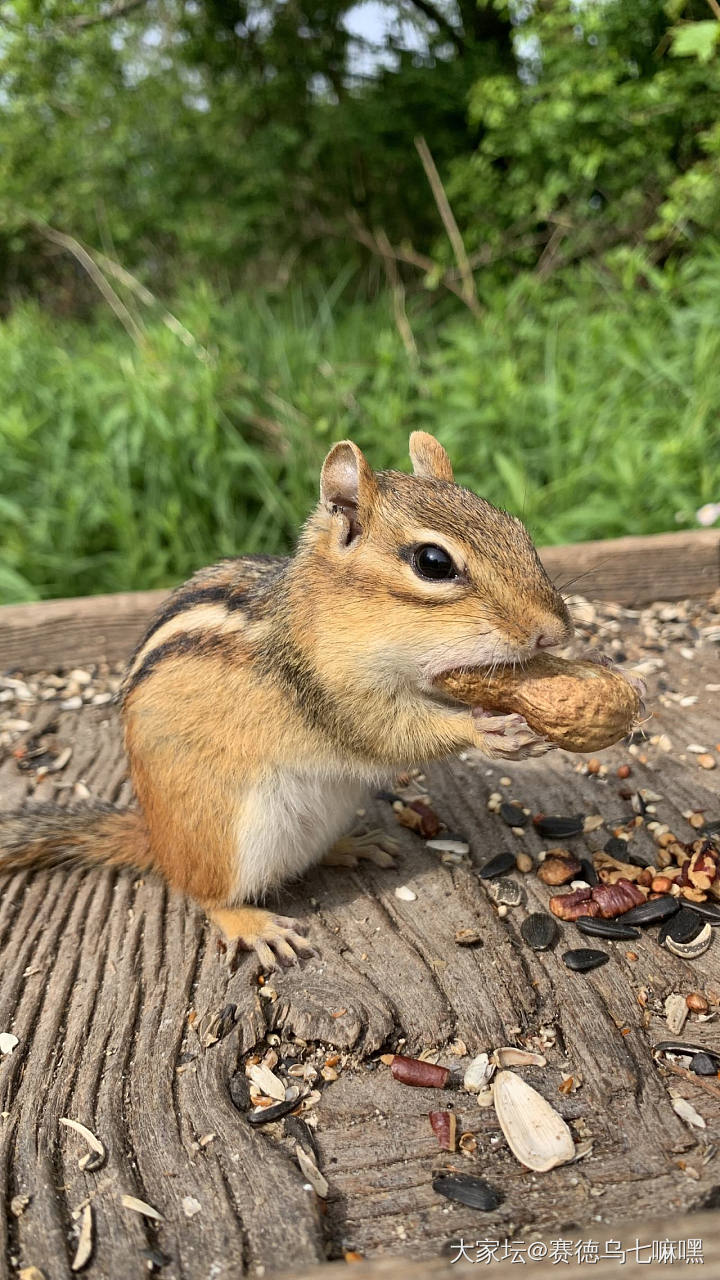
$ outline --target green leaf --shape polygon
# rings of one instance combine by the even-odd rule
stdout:
[[[714,54],[720,39],[720,22],[713,20],[706,20],[683,24],[672,31],[672,40],[671,51],[674,56],[695,56],[702,63],[708,63]]]

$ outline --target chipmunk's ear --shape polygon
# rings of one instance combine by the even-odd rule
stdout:
[[[409,451],[415,477],[426,479],[436,479],[452,483],[454,479],[452,467],[449,456],[441,444],[431,435],[424,432],[416,431],[411,434],[409,444]]]
[[[330,450],[323,464],[320,487],[321,501],[340,522],[340,535],[344,545],[348,545],[359,536],[371,508],[378,496],[378,489],[374,474],[360,449],[352,441],[340,441]]]

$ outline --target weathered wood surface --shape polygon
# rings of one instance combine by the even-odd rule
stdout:
[[[0,1060],[0,1276],[34,1264],[51,1280],[69,1277],[77,1224],[71,1214],[90,1196],[94,1214],[95,1250],[85,1273],[92,1280],[123,1280],[148,1274],[143,1250],[160,1248],[169,1259],[160,1274],[172,1280],[233,1277],[262,1268],[289,1280],[354,1250],[371,1260],[395,1254],[404,1277],[461,1274],[438,1258],[453,1240],[553,1238],[602,1241],[617,1238],[616,1222],[653,1214],[670,1238],[707,1238],[707,1258],[717,1260],[718,1238],[694,1212],[720,1204],[720,1095],[660,1071],[650,1047],[667,1036],[662,1003],[669,991],[702,990],[720,1000],[720,941],[692,968],[659,947],[650,934],[631,944],[596,943],[612,953],[611,963],[587,976],[570,974],[561,963],[562,950],[586,941],[569,925],[555,951],[536,956],[518,938],[525,911],[546,903],[549,893],[533,876],[523,880],[529,902],[502,919],[472,867],[442,865],[417,837],[396,827],[388,805],[373,801],[366,819],[397,834],[403,850],[399,870],[317,871],[278,897],[283,910],[305,919],[321,956],[268,981],[278,998],[261,997],[256,962],[247,955],[234,973],[199,913],[151,879],[97,871],[8,876],[0,900],[0,1029],[19,1036],[16,1051]],[[582,1161],[541,1175],[527,1172],[510,1156],[493,1114],[456,1090],[411,1090],[394,1082],[377,1054],[389,1045],[415,1052],[435,1047],[449,1065],[458,1039],[473,1053],[496,1045],[531,1041],[545,1027],[553,1033],[547,1068],[522,1072],[595,1142]],[[519,838],[485,807],[488,790],[498,789],[536,811],[602,813],[609,827],[632,812],[612,771],[605,780],[577,774],[575,758],[560,754],[500,767],[461,761],[427,770],[434,806],[450,829],[468,834],[474,865],[501,848],[538,850],[543,844],[533,831]],[[649,747],[645,766],[618,746],[601,757],[612,766],[629,759],[632,785],[661,792],[657,815],[683,839],[691,836],[682,812],[696,808],[720,819],[720,768],[703,773],[686,745],[699,742],[714,751],[718,735],[717,646],[709,643],[684,658],[682,641],[659,676],[649,678],[654,732],[668,734],[674,750]],[[339,1080],[323,1084],[316,1130],[330,1192],[325,1208],[307,1191],[282,1130],[252,1131],[231,1104],[226,1082],[270,1028],[298,1058],[324,1047],[341,1055]],[[57,721],[57,738],[75,747],[61,781],[82,781],[92,796],[115,801],[128,798],[116,714],[109,706],[62,712],[45,703],[26,712],[37,726]],[[487,1215],[446,1203],[431,1190],[431,1173],[449,1165],[481,1173],[505,1195],[499,1210]],[[474,1160],[439,1152],[426,1112],[445,1105],[457,1107],[460,1128],[477,1135]],[[10,755],[0,766],[0,808],[52,799],[51,777],[35,788]],[[58,1123],[63,1115],[83,1122],[105,1142],[109,1160],[97,1174],[78,1170],[83,1141]],[[196,1027],[229,1003],[237,1006],[237,1024],[222,1040],[203,1049]],[[706,1130],[689,1128],[672,1110],[668,1088],[678,1088],[707,1120]],[[720,1049],[717,1012],[710,1021],[688,1023],[684,1038]],[[121,1206],[122,1193],[139,1196],[163,1214],[158,1224]],[[482,948],[458,948],[453,935],[462,926],[479,928]],[[668,691],[699,698],[688,708],[656,698],[659,677]],[[606,828],[572,842],[583,851],[603,846]],[[559,1094],[563,1071],[583,1078],[577,1093]],[[409,884],[418,896],[410,903],[394,896],[398,884]],[[8,1207],[18,1194],[32,1197],[19,1218]],[[611,1263],[596,1266],[596,1276],[611,1275]],[[428,1272],[414,1265],[435,1258]]]
[[[596,599],[613,600],[634,607],[659,599],[668,600],[708,597],[720,587],[720,529],[711,529],[606,540],[540,549],[541,558],[551,576],[561,587],[572,581],[574,590]],[[67,653],[75,664],[94,662],[100,655],[110,661],[125,660],[167,592],[156,590],[0,607],[0,672],[17,666],[26,670],[40,670],[57,664],[61,652]]]

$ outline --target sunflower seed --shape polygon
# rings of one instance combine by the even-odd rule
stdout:
[[[481,1053],[472,1059],[465,1071],[463,1078],[463,1086],[466,1091],[472,1093],[477,1093],[487,1086],[495,1071],[495,1065],[491,1063],[487,1053]]]
[[[680,909],[678,900],[668,895],[663,895],[658,898],[649,900],[632,908],[627,912],[623,913],[623,922],[629,924],[648,925],[663,922]]]
[[[574,971],[581,972],[586,972],[603,965],[610,959],[609,954],[602,951],[585,948],[577,948],[565,952],[562,957],[563,961],[567,967]]]
[[[602,850],[609,855],[616,858],[625,859],[628,854],[628,842],[616,837],[609,837]]]
[[[299,1116],[289,1115],[284,1118],[284,1133],[298,1145],[318,1164],[320,1159],[319,1151],[316,1138],[310,1126]]]
[[[680,1098],[671,1098],[671,1104],[677,1115],[687,1123],[695,1127],[706,1129],[706,1123],[704,1119],[686,1099]]]
[[[492,1061],[502,1068],[513,1066],[522,1066],[533,1065],[543,1067],[547,1065],[547,1059],[541,1054],[533,1052],[512,1046],[503,1046],[493,1050]]]
[[[491,858],[480,867],[478,873],[481,879],[489,879],[504,875],[508,872],[515,868],[515,859],[514,855],[508,852],[502,852]]]
[[[571,1132],[558,1112],[535,1090],[517,1075],[504,1069],[496,1077],[493,1089],[493,1100],[498,1121],[508,1144],[515,1157],[528,1168],[542,1172],[574,1159],[575,1148]]]
[[[458,838],[442,837],[437,837],[439,838],[426,840],[425,843],[426,847],[440,852],[445,852],[454,853],[460,855],[465,855],[469,853],[470,847],[468,843]]]
[[[259,1126],[270,1123],[283,1117],[298,1106],[300,1090],[296,1086],[292,1086],[286,1090],[285,1100],[266,1107],[260,1107],[246,1113],[245,1118],[252,1126]]]
[[[663,945],[669,937],[675,942],[681,944],[689,942],[699,934],[704,926],[703,921],[698,914],[687,908],[683,907],[662,924],[658,932],[658,942]]]
[[[693,1057],[690,1064],[690,1069],[696,1074],[703,1076],[716,1076],[718,1073],[718,1064],[706,1053],[700,1052]]]
[[[698,934],[688,942],[682,943],[675,942],[672,938],[668,937],[665,944],[669,950],[683,959],[690,960],[698,958],[706,952],[710,946],[712,939],[712,930],[710,925],[706,923]]]
[[[524,811],[522,807],[516,804],[507,802],[500,805],[500,813],[504,821],[511,827],[524,828],[529,822],[529,816]]]
[[[584,916],[573,921],[577,927],[583,934],[602,937],[612,940],[629,940],[641,937],[640,930],[624,923],[621,919],[610,919],[606,920],[599,918]]]
[[[121,1195],[121,1203],[124,1207],[140,1214],[144,1216],[158,1221],[162,1221],[162,1216],[160,1212],[152,1206],[138,1198],[128,1194]]]
[[[93,1249],[93,1217],[91,1204],[86,1204],[82,1212],[81,1223],[75,1255],[71,1264],[71,1270],[77,1272],[87,1265],[91,1257]]]
[[[691,906],[684,908],[697,915],[707,922],[712,926],[720,926],[720,907],[714,903],[710,902],[697,903],[693,902]]]
[[[433,1179],[432,1185],[434,1190],[446,1198],[486,1212],[494,1210],[501,1203],[502,1195],[483,1179],[472,1175],[462,1174],[441,1174]]]
[[[523,921],[520,931],[522,938],[531,949],[540,952],[550,949],[558,938],[558,927],[553,917],[543,912],[533,912]]]
[[[581,859],[580,864],[582,875],[582,879],[591,887],[597,886],[599,882],[597,874],[593,865],[588,859]]]
[[[488,890],[491,897],[496,903],[511,906],[518,906],[523,900],[525,895],[522,886],[517,882],[505,876],[494,879]]]
[[[544,816],[535,820],[535,826],[539,834],[545,837],[553,839],[562,839],[583,833],[584,827],[584,815],[577,814],[570,816]]]
[[[235,1107],[241,1111],[246,1111],[249,1106],[251,1101],[249,1084],[247,1079],[243,1072],[237,1071],[230,1079],[228,1087],[231,1099]]]

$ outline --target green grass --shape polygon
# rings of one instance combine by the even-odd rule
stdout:
[[[415,367],[402,347],[388,302],[353,303],[336,290],[291,292],[280,299],[248,294],[222,302],[201,287],[174,308],[207,354],[187,346],[156,317],[145,318],[145,341],[136,346],[110,314],[100,310],[92,323],[62,322],[29,305],[18,306],[0,328],[0,597],[3,602],[160,586],[182,579],[196,567],[228,553],[285,550],[314,500],[321,457],[333,441],[350,435],[365,449],[374,466],[406,466],[408,431],[419,426],[435,432],[450,451],[459,480],[524,517],[537,542],[556,542],[691,527],[700,504],[720,500],[720,327],[717,323],[720,257],[709,250],[683,266],[640,280],[627,264],[614,275],[579,271],[545,285],[527,277],[488,301],[484,318],[417,302],[409,309],[420,357]]]

